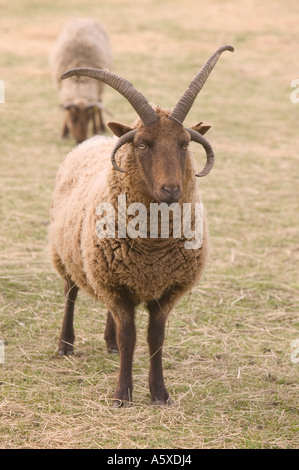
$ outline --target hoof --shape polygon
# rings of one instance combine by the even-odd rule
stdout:
[[[112,340],[107,340],[106,338],[106,343],[107,353],[110,354],[115,354],[119,353],[119,349],[116,341]]]
[[[127,408],[132,406],[132,402],[122,400],[118,399],[114,399],[112,403],[112,407],[115,408]]]
[[[130,386],[131,387],[126,387],[122,389],[117,389],[114,395],[112,403],[112,406],[116,408],[127,407],[131,406],[132,404],[132,387]]]
[[[61,356],[69,356],[73,355],[73,351],[69,350],[59,349],[58,351],[58,355]]]
[[[62,340],[59,341],[58,351],[58,355],[61,356],[69,356],[73,354],[74,347],[73,346],[73,342],[69,342]]]
[[[165,400],[156,400],[158,399],[152,400],[152,404],[156,406],[170,406],[174,405],[174,402],[170,397],[168,398],[164,401]]]
[[[110,354],[118,354],[119,352],[120,351],[116,348],[107,348],[107,353]]]

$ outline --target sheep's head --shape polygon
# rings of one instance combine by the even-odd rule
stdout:
[[[151,106],[143,95],[136,90],[130,82],[105,70],[80,67],[67,72],[61,77],[64,79],[76,75],[84,75],[106,83],[123,95],[130,103],[140,117],[142,125],[134,128],[118,123],[107,123],[111,130],[119,139],[112,153],[111,160],[115,169],[124,172],[117,164],[115,158],[117,152],[121,146],[129,142],[133,142],[137,159],[144,175],[151,179],[151,193],[158,201],[172,202],[180,200],[182,192],[182,186],[187,148],[190,141],[194,141],[201,144],[205,150],[207,159],[204,169],[195,175],[201,177],[207,175],[213,166],[214,162],[214,155],[211,145],[203,136],[210,126],[205,126],[201,123],[191,128],[184,127],[183,123],[197,96],[222,53],[227,50],[233,52],[233,46],[223,46],[212,55],[191,82],[188,88],[177,103],[172,112],[167,114],[167,119],[161,119],[159,115]]]
[[[161,202],[171,203],[177,201],[181,198],[183,191],[183,183],[185,175],[192,174],[189,170],[194,165],[188,160],[193,160],[188,149],[191,138],[189,132],[179,123],[173,120],[169,119],[169,112],[158,107],[154,110],[159,119],[153,124],[145,126],[139,119],[132,128],[116,122],[108,122],[108,126],[114,134],[120,138],[128,136],[131,131],[133,135],[132,148],[130,151],[130,163],[126,163],[129,169],[134,160],[134,167],[138,167],[138,177],[142,184],[142,191],[147,194],[149,198]],[[211,126],[203,126],[201,122],[197,127],[198,131],[203,135]]]
[[[65,124],[77,142],[80,143],[87,139],[88,135],[88,125],[91,119],[95,119],[95,114],[104,107],[101,102],[88,103],[84,100],[80,100],[72,102],[62,105],[62,106],[66,113]]]

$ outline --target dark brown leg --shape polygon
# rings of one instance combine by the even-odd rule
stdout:
[[[100,132],[104,133],[106,129],[106,127],[104,123],[102,111],[100,108],[98,111],[99,122],[99,126]]]
[[[69,128],[67,124],[67,118],[66,116],[62,129],[62,138],[67,138],[69,135]]]
[[[120,367],[117,387],[113,399],[113,406],[117,407],[124,406],[128,406],[132,400],[133,385],[132,374],[132,369],[133,357],[136,340],[136,333],[134,319],[134,305],[128,301],[120,302],[118,307],[113,314],[114,322],[115,320],[117,342],[120,355]]]
[[[147,307],[149,312],[148,339],[150,355],[149,389],[150,388],[152,403],[159,405],[170,405],[174,402],[170,397],[164,382],[162,362],[162,350],[164,341],[166,321],[170,312],[185,291],[184,286],[174,286],[172,289],[164,293],[160,299],[154,300],[147,303]]]
[[[75,302],[79,288],[70,280],[66,280],[64,283],[64,288],[65,302],[64,315],[61,333],[59,343],[58,352],[60,356],[65,355],[71,355],[73,352],[73,346],[75,337],[73,325],[74,309]]]
[[[118,348],[116,336],[116,329],[114,320],[112,316],[111,312],[108,311],[107,316],[106,326],[104,336],[107,345],[107,349],[108,353],[118,353]]]
[[[93,110],[92,117],[92,129],[93,135],[96,135],[97,133],[96,116],[96,113],[98,112],[94,111]]]
[[[153,404],[162,405],[167,404],[169,405],[173,403],[166,388],[163,375],[162,358],[162,349],[164,341],[165,331],[165,327],[167,316],[162,314],[157,303],[151,303],[148,305],[149,313],[148,340],[150,355],[149,387]]]

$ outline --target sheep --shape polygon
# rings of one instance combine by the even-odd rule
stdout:
[[[50,62],[52,70],[52,76],[59,92],[60,103],[65,112],[65,116],[62,131],[62,137],[67,138],[70,131],[78,144],[87,138],[88,132],[88,125],[91,120],[92,124],[92,131],[94,135],[105,130],[102,112],[106,110],[102,102],[102,98],[104,86],[102,82],[97,82],[86,77],[74,77],[70,80],[66,81],[61,81],[61,76],[65,70],[79,66],[94,67],[109,69],[112,61],[109,40],[106,32],[103,26],[98,22],[92,19],[76,19],[66,24],[53,47],[50,56]]]
[[[104,303],[108,311],[104,336],[108,352],[120,351],[120,365],[118,381],[112,402],[113,406],[125,406],[131,403],[133,390],[132,367],[136,335],[134,320],[135,309],[141,303],[145,305],[149,313],[148,338],[150,357],[149,383],[152,404],[169,405],[174,403],[165,386],[162,363],[162,349],[164,341],[166,321],[171,311],[185,293],[197,284],[206,265],[209,249],[209,237],[205,211],[203,215],[203,233],[201,246],[194,249],[185,249],[186,236],[174,237],[174,230],[165,239],[158,235],[154,238],[147,236],[133,238],[119,232],[121,223],[118,219],[114,237],[100,237],[97,227],[105,218],[99,208],[102,203],[112,206],[116,215],[120,215],[119,198],[125,196],[127,205],[142,204],[149,214],[152,204],[160,204],[169,209],[176,203],[181,209],[190,203],[193,207],[200,199],[196,176],[202,177],[209,173],[214,163],[214,151],[204,135],[211,128],[201,122],[191,128],[184,127],[183,123],[198,94],[223,51],[233,51],[232,46],[223,46],[216,51],[198,73],[172,111],[150,105],[146,98],[125,79],[103,70],[84,68],[77,68],[64,74],[62,78],[85,75],[107,83],[126,98],[139,116],[132,126],[110,121],[108,125],[116,137],[96,136],[79,145],[69,153],[59,169],[52,200],[49,239],[53,264],[64,283],[65,302],[64,315],[58,349],[59,355],[72,355],[75,336],[73,325],[74,307],[79,288]],[[200,143],[205,149],[207,159],[204,169],[196,174],[192,155],[188,148],[190,140]],[[195,223],[195,214],[192,208],[192,228]],[[170,228],[174,229],[174,217],[170,221]],[[125,221],[128,225],[129,217],[127,212]],[[106,230],[110,219],[106,218]]]

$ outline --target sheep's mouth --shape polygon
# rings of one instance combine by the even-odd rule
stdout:
[[[169,206],[174,203],[178,203],[180,198],[169,196],[164,196],[166,197],[162,197],[156,198],[156,202],[160,204],[161,203],[165,203]]]
[[[182,192],[180,188],[178,187],[171,190],[166,187],[162,187],[162,188],[154,192],[154,196],[157,203],[165,203],[168,205],[170,205],[174,203],[178,203],[182,196]]]

